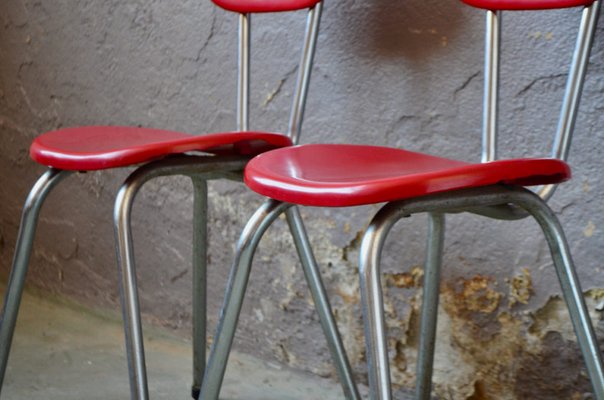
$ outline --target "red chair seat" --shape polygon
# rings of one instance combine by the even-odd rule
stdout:
[[[273,0],[211,0],[217,5],[227,10],[242,13],[252,13],[275,12],[290,11],[313,7],[321,0],[281,0],[277,1]]]
[[[325,144],[297,146],[275,150],[259,155],[247,164],[245,171],[245,182],[254,191],[265,196],[285,202],[311,206],[339,207],[371,204],[417,197],[447,191],[502,183],[506,184],[531,185],[557,183],[570,179],[570,170],[567,164],[557,159],[514,159],[475,164],[442,158],[393,148],[361,145],[338,145]]]
[[[529,10],[552,9],[565,8],[583,6],[590,6],[595,0],[461,0],[465,3],[475,7],[492,10]]]
[[[107,169],[134,165],[171,155],[194,151],[202,151],[210,153],[221,154],[255,155],[267,150],[292,145],[291,140],[282,134],[262,132],[231,132],[217,133],[198,136],[172,131],[131,127],[95,126],[86,127],[67,128],[49,132],[41,135],[35,139],[30,148],[30,155],[32,159],[41,164],[58,169],[83,171]]]

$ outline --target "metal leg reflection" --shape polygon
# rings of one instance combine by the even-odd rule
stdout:
[[[132,206],[137,193],[145,180],[136,178],[136,173],[129,177],[120,189],[116,198],[114,214],[114,222],[120,295],[121,300],[130,383],[131,399],[148,400],[149,396],[147,384],[147,377],[144,352],[144,348],[137,283],[134,259],[134,254],[131,225],[130,227]]]
[[[550,248],[556,271],[580,348],[582,352],[595,395],[598,400],[604,400],[604,367],[598,343],[584,299],[580,284],[563,230],[557,218],[545,202],[538,197],[526,192],[515,199],[516,204],[523,208],[534,217],[542,228]]]
[[[114,223],[119,280],[130,381],[131,398],[141,400],[149,398],[140,312],[134,258],[132,233],[130,223],[132,206],[137,193],[146,182],[156,177],[182,175],[192,177],[195,195],[194,236],[193,275],[195,292],[193,303],[196,310],[193,317],[194,333],[194,370],[203,371],[205,364],[205,264],[206,260],[205,253],[207,191],[206,180],[229,177],[242,171],[248,160],[246,156],[220,157],[220,158],[179,155],[144,165],[131,174],[121,187],[116,198],[114,213]],[[195,395],[195,388],[199,383],[199,378],[193,377],[193,395]]]
[[[596,398],[604,400],[604,370],[600,351],[583,295],[562,229],[556,217],[543,200],[533,193],[523,188],[496,185],[488,187],[461,190],[456,192],[426,196],[421,198],[388,203],[377,213],[363,239],[360,256],[361,288],[367,347],[367,354],[371,395],[372,399],[392,399],[391,393],[385,331],[383,302],[380,281],[380,256],[385,239],[393,224],[401,217],[421,212],[459,212],[494,206],[505,207],[510,204],[522,208],[536,219],[544,232],[550,248],[561,287],[594,390]],[[425,379],[417,385],[422,385],[425,394],[427,392]],[[425,353],[420,363],[429,363]]]
[[[31,190],[23,208],[21,222],[16,245],[14,257],[4,302],[2,316],[0,323],[0,393],[2,387],[18,313],[32,248],[40,210],[48,194],[64,178],[71,173],[67,171],[48,169],[38,180]]]
[[[286,212],[287,219],[303,268],[306,280],[312,295],[314,302],[327,342],[328,346],[342,385],[346,399],[360,400],[360,396],[358,392],[348,358],[341,339],[321,277],[320,272],[311,248],[298,207],[291,207]]]
[[[207,183],[204,179],[197,177],[191,177],[194,190],[194,215],[193,238],[193,302],[192,306],[193,320],[193,382],[191,392],[192,397],[196,400],[199,396],[201,385],[201,379],[205,373],[206,351],[206,322],[207,314],[206,310],[207,290],[207,218],[208,198]]]
[[[303,266],[305,277],[311,291],[328,344],[336,365],[342,384],[347,399],[360,399],[353,377],[352,372],[331,309],[320,275],[301,217],[297,208],[285,203],[269,200],[254,214],[244,229],[238,244],[234,262],[225,296],[225,301],[221,314],[202,387],[200,398],[206,400],[218,398],[235,332],[250,273],[253,256],[260,240],[268,228],[280,214],[285,211],[290,229]]]
[[[429,400],[431,395],[433,364],[436,336],[437,318],[439,298],[439,288],[445,229],[445,214],[428,213],[429,221],[428,242],[424,273],[423,295],[418,355],[416,379],[416,399]]]
[[[201,390],[200,399],[207,400],[214,400],[218,398],[235,332],[249,277],[254,253],[261,238],[268,228],[281,213],[291,205],[270,200],[262,205],[254,214],[245,227],[238,243],[233,265],[230,274],[225,294],[225,298],[210,354]]]
[[[381,283],[380,259],[385,240],[392,227],[400,217],[396,209],[390,213],[383,208],[375,216],[363,237],[359,257],[359,271],[361,298],[367,353],[368,374],[371,400],[392,400],[385,326],[383,298]]]

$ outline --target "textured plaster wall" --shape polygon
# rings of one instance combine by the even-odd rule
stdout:
[[[41,132],[65,126],[96,124],[142,125],[196,133],[234,129],[236,18],[205,1],[131,1],[4,0],[0,6],[0,243],[2,277],[7,278],[23,200],[42,168],[28,159],[28,144]],[[348,0],[326,4],[302,142],[349,142],[398,146],[466,160],[478,160],[481,117],[483,13],[453,0]],[[442,399],[579,399],[590,390],[544,241],[534,222],[491,222],[475,216],[459,215],[449,217],[435,375],[435,393]],[[113,196],[128,170],[72,176],[51,195],[42,213],[29,280],[33,286],[81,300],[85,304],[117,308],[116,272],[111,221]],[[504,19],[503,91],[501,153],[506,156],[547,155],[556,120],[579,14],[576,9],[535,14],[518,12]],[[285,224],[280,220],[260,244],[235,347],[263,358],[328,376],[335,376]],[[191,186],[186,179],[156,179],[143,189],[133,215],[142,307],[147,319],[189,335],[190,323]],[[564,225],[600,336],[604,337],[596,305],[603,294],[604,188],[601,178],[604,132],[604,46],[600,29],[595,44],[571,158],[575,178],[562,186],[551,203]],[[356,268],[360,237],[376,206],[345,209],[302,209],[354,368],[364,381],[364,354]],[[413,387],[418,306],[420,301],[425,217],[419,215],[398,223],[386,246],[384,258],[387,317],[394,380],[401,389]],[[284,130],[305,18],[303,13],[255,17],[252,95],[253,129]],[[244,223],[263,199],[236,183],[214,182],[210,194],[210,316],[213,329],[235,241]]]

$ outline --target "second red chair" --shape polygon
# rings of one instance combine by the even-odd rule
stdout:
[[[599,0],[467,0],[471,5],[487,8],[487,22],[484,126],[482,163],[470,163],[387,147],[321,144],[296,146],[267,152],[254,158],[245,168],[245,182],[253,191],[271,198],[251,219],[241,236],[220,326],[210,357],[203,390],[211,391],[209,398],[216,398],[226,363],[226,354],[232,340],[235,321],[242,301],[254,247],[268,227],[279,215],[294,205],[330,207],[341,207],[388,202],[374,217],[363,237],[360,253],[360,277],[371,399],[392,399],[380,267],[380,257],[385,240],[392,226],[403,217],[422,212],[429,212],[430,232],[424,276],[424,294],[422,308],[416,390],[418,399],[430,399],[444,227],[445,214],[467,212],[498,219],[513,220],[531,216],[538,222],[550,247],[555,268],[596,398],[604,400],[604,369],[598,344],[562,228],[545,201],[553,192],[554,185],[570,178],[570,169],[565,160],[568,155],[591,46],[600,8]],[[578,40],[569,76],[558,129],[551,158],[496,160],[500,25],[499,14],[504,9],[545,9],[584,6]],[[542,185],[537,195],[524,187],[529,185]]]

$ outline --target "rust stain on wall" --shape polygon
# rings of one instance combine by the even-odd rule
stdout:
[[[403,289],[418,288],[422,287],[422,280],[424,273],[422,268],[416,265],[410,272],[392,273],[387,273],[383,274],[385,279],[386,285]]]
[[[478,276],[462,280],[456,280],[453,285],[443,285],[442,310],[439,314],[439,333],[435,366],[435,391],[440,398],[461,400],[502,399],[565,399],[584,398],[590,391],[589,383],[564,301],[554,295],[541,307],[533,312],[511,312],[511,307],[518,298],[531,293],[530,272],[525,271],[510,282],[507,309],[500,304],[505,294],[498,291],[494,278]],[[589,309],[594,311],[596,302],[602,297],[602,290],[594,290],[585,294]],[[449,370],[439,368],[453,362],[461,373],[453,378]],[[598,315],[591,315],[596,321]]]
[[[440,399],[462,400],[584,398],[590,388],[564,302],[554,295],[543,305],[534,311],[516,311],[517,305],[531,303],[534,291],[530,270],[524,269],[511,279],[500,282],[494,277],[481,274],[442,283],[434,377],[434,395]],[[423,270],[417,266],[410,268],[401,267],[402,272],[384,274],[385,305],[390,364],[394,391],[410,390],[415,386],[420,306],[421,302]],[[336,285],[336,292],[342,301],[334,307],[338,321],[351,352],[351,363],[362,366],[365,362],[364,339],[359,309],[357,314],[351,313],[350,306],[359,307],[358,287],[355,280],[343,280]],[[604,290],[587,292],[589,308],[593,310],[598,299],[604,298]],[[349,273],[352,266],[346,262],[331,267],[337,275]],[[359,382],[366,382],[366,376],[360,373]],[[356,246],[351,246],[349,252],[357,252]]]
[[[454,296],[453,300],[455,301],[458,308],[469,312],[492,313],[498,308],[502,294],[492,288],[496,284],[493,278],[478,275],[474,277],[466,280],[458,280],[453,292]]]
[[[511,307],[518,303],[524,304],[528,304],[530,299],[534,292],[531,275],[528,269],[524,268],[521,275],[514,276],[509,283],[510,287],[510,292],[509,307]]]

